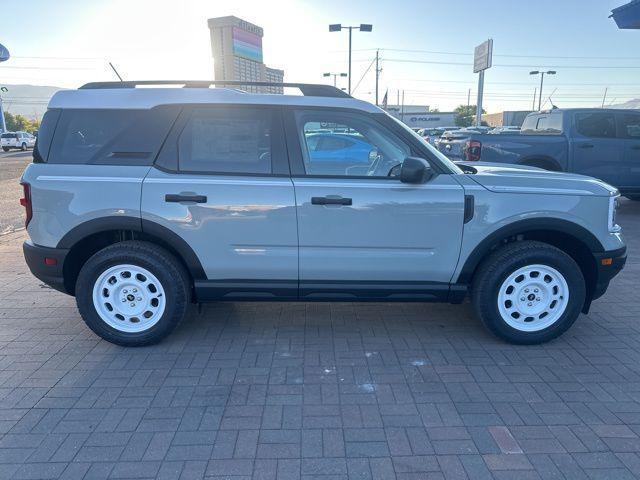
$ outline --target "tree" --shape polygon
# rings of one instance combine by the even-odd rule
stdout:
[[[32,120],[27,118],[22,115],[17,114],[15,115],[9,112],[4,112],[5,118],[6,127],[8,131],[22,131],[33,132],[39,129],[40,123],[38,119]]]
[[[462,127],[468,127],[474,124],[475,121],[476,105],[460,105],[454,110],[455,116],[455,125]],[[482,113],[487,113],[483,108]]]

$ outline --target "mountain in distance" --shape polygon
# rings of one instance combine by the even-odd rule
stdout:
[[[6,87],[7,91],[0,92],[0,96],[3,102],[3,109],[7,112],[14,114],[19,114],[31,119],[41,119],[47,108],[47,104],[55,92],[63,89],[62,87],[33,85],[21,84],[17,85],[7,84],[0,84],[1,87]]]
[[[610,105],[609,108],[622,109],[640,109],[640,98],[636,99],[633,99],[623,103]]]

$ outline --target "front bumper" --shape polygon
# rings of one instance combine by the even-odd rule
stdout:
[[[597,273],[594,291],[591,299],[594,300],[602,296],[606,291],[610,282],[623,268],[626,262],[627,257],[626,250],[626,246],[619,249],[600,253],[595,253],[594,257],[596,261],[596,273]]]
[[[64,262],[70,249],[61,249],[38,246],[29,241],[23,242],[23,251],[26,262],[33,275],[44,283],[61,292],[70,294],[68,290],[65,286],[64,277]]]

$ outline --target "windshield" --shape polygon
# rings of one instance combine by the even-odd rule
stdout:
[[[434,147],[421,136],[405,125],[404,123],[392,116],[387,114],[392,120],[408,132],[424,146],[428,149],[430,153],[439,159],[446,167],[450,169],[451,173],[460,174],[464,173],[459,167]]]

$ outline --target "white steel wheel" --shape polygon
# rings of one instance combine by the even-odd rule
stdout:
[[[503,320],[514,329],[524,332],[535,332],[543,330],[558,321],[565,311],[569,303],[569,287],[563,275],[558,270],[545,265],[535,264],[519,268],[508,276],[501,285],[498,294],[498,309]]]
[[[110,267],[100,275],[94,283],[92,296],[95,309],[100,318],[111,327],[120,332],[133,333],[144,332],[157,324],[165,311],[166,299],[164,287],[154,275],[146,269],[135,265],[124,264]]]

